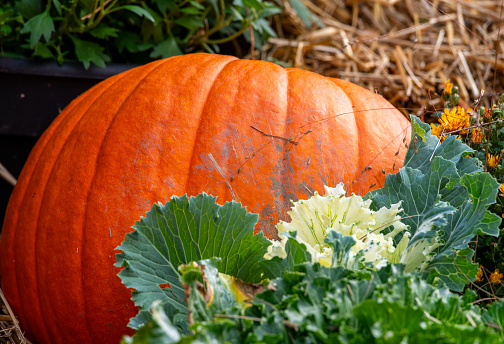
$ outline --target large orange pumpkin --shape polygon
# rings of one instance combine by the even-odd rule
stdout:
[[[28,336],[38,343],[56,344],[117,343],[126,330],[127,321],[138,311],[130,299],[131,295],[118,278],[114,251],[131,227],[156,201],[165,202],[173,195],[196,195],[203,191],[218,196],[219,203],[235,199],[261,217],[258,227],[269,237],[275,237],[274,224],[280,219],[286,219],[291,200],[309,197],[314,190],[322,191],[324,183],[332,186],[343,181],[349,191],[364,194],[371,188],[383,185],[385,175],[400,167],[406,150],[404,142],[410,138],[410,123],[382,97],[351,83],[296,69],[285,69],[268,62],[241,60],[228,56],[193,54],[157,61],[128,71],[103,81],[72,102],[56,119],[43,135],[31,153],[9,202],[0,242],[0,266],[1,286]]]

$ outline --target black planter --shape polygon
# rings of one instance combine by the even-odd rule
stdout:
[[[87,70],[79,63],[66,63],[61,66],[52,62],[46,62],[40,63],[22,59],[8,58],[0,58],[0,162],[17,178],[31,150],[38,139],[63,108],[79,95],[97,83],[109,77],[134,67],[133,65],[111,65],[104,68],[91,67]],[[9,197],[13,188],[6,180],[0,179],[0,219],[2,224]]]

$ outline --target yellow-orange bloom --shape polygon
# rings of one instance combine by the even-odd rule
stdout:
[[[445,84],[445,87],[444,92],[446,95],[450,95],[452,91],[453,85],[450,81],[450,79],[448,79]]]
[[[504,197],[504,184],[501,184],[499,188],[500,194],[498,195]]]
[[[480,265],[477,273],[475,282],[482,282],[483,280],[483,275],[482,266]]]
[[[490,275],[490,282],[491,282],[495,285],[500,283],[503,277],[503,274],[501,273],[499,273],[499,269],[496,269],[495,272]]]
[[[489,168],[493,168],[497,166],[498,157],[491,154],[487,154],[487,164]]]
[[[443,114],[439,120],[439,122],[444,128],[446,133],[449,133],[453,131],[457,131],[465,128],[470,127],[470,116],[469,112],[466,112],[464,108],[458,106],[450,110],[445,108]],[[468,130],[463,130],[457,133],[464,134],[468,132]]]
[[[483,138],[483,130],[479,127],[475,128],[473,128],[471,137],[471,141],[475,143],[481,143]]]
[[[440,140],[440,142],[443,142],[444,138],[443,132],[443,128],[442,125],[436,125],[432,123],[430,124],[431,128],[431,134],[437,136]]]

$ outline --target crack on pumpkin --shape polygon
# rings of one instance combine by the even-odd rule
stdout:
[[[252,125],[250,127],[260,133],[264,136],[278,139],[283,140],[288,142],[286,143],[292,143],[290,144],[298,145],[299,141],[295,141],[291,138],[286,138],[281,136],[270,134],[267,133],[259,129]]]
[[[297,145],[299,144],[301,139],[306,135],[312,132],[313,130],[314,129],[309,129],[308,131],[301,133],[297,140],[296,140],[292,138],[286,138],[281,136],[270,134],[267,133],[259,129],[252,125],[250,127],[263,135],[267,137],[269,137],[282,140],[292,144]]]
[[[308,131],[301,133],[299,137],[295,140],[291,138],[287,138],[271,134],[266,133],[263,131],[251,125],[250,127],[267,137],[279,139],[286,141],[285,146],[289,144],[298,145],[303,137],[313,131],[313,129],[309,129]],[[252,154],[245,157],[245,161],[241,164],[234,175],[230,177],[230,182],[233,182],[236,177],[241,171],[244,165],[248,163],[253,158],[263,149],[269,145],[273,143],[273,140],[269,140],[269,141],[252,153]],[[290,152],[290,147],[286,152]]]

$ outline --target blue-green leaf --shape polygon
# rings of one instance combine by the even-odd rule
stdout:
[[[300,244],[296,239],[296,233],[285,232],[283,235],[288,238],[285,246],[285,250],[288,255],[283,259],[276,257],[270,260],[264,260],[260,262],[259,266],[264,273],[263,277],[271,279],[282,275],[283,272],[292,270],[295,265],[311,261],[311,255],[308,253],[304,244]]]
[[[351,249],[357,241],[351,236],[343,236],[340,232],[334,231],[329,231],[328,236],[323,240],[332,247],[333,251],[331,267],[336,267],[357,268],[359,258],[364,254],[361,251],[356,260],[352,262],[351,253]]]
[[[127,336],[122,339],[121,344],[173,344],[179,342],[181,338],[181,336],[176,326],[175,327],[167,315],[160,301],[154,301],[150,310],[152,314],[153,321],[140,328],[132,337]]]
[[[409,225],[411,237],[407,247],[401,256],[401,262],[406,263],[407,271],[418,269],[428,271],[435,269],[440,273],[439,278],[451,289],[461,291],[468,280],[474,280],[478,266],[471,261],[474,252],[467,247],[470,240],[479,234],[497,235],[501,219],[488,211],[489,206],[494,203],[499,184],[490,174],[482,172],[477,159],[465,156],[474,151],[451,135],[440,144],[438,139],[430,133],[429,125],[420,122],[412,115],[413,120],[416,140],[411,143],[405,159],[405,166],[397,174],[387,176],[384,188],[370,192],[365,198],[373,200],[372,207],[376,209],[402,200],[403,214],[403,222]]]
[[[289,0],[290,4],[299,17],[304,23],[307,27],[311,27],[311,23],[310,19],[312,18],[312,15],[308,8],[299,0]]]
[[[258,216],[247,212],[239,203],[229,202],[221,206],[215,203],[216,198],[205,194],[201,194],[196,197],[174,197],[165,205],[155,204],[145,217],[135,223],[133,232],[127,234],[123,243],[117,249],[123,251],[117,255],[117,266],[126,267],[118,274],[125,285],[135,290],[132,299],[145,315],[153,301],[161,299],[163,304],[170,305],[171,309],[165,309],[174,325],[184,330],[184,324],[177,319],[187,319],[187,307],[184,301],[185,295],[180,280],[179,265],[214,257],[223,258],[217,266],[220,272],[239,278],[247,282],[259,282],[262,278],[259,266],[271,242],[260,233],[254,236],[253,232]],[[130,326],[142,324],[138,319],[132,319]],[[174,319],[176,314],[180,314],[181,318]]]
[[[494,328],[498,328],[500,336],[501,342],[504,342],[504,300],[502,298],[488,306],[487,312],[483,315],[483,319],[488,326],[492,326]]]
[[[441,274],[440,279],[444,281],[450,288],[457,291],[461,291],[467,282],[465,275],[472,281],[476,280],[477,264],[472,263],[471,259],[474,253],[472,250],[467,248],[470,241],[477,235],[483,235],[483,234],[495,236],[499,235],[499,226],[501,222],[501,218],[495,214],[489,212],[488,207],[494,203],[499,185],[493,177],[487,173],[465,174],[461,181],[461,185],[466,187],[471,198],[465,202],[456,213],[448,216],[448,225],[444,227],[444,236],[445,244],[437,249],[435,256],[429,265],[429,269],[436,268]]]
[[[440,191],[447,186],[450,181],[459,181],[459,176],[457,172],[455,163],[440,157],[435,157],[429,165],[429,169],[422,171],[408,167],[404,167],[396,174],[386,176],[385,187],[372,191],[367,194],[365,198],[373,200],[373,208],[378,209],[384,206],[388,207],[401,201],[403,209],[403,222],[408,225],[412,235],[414,235],[422,220],[422,218],[440,199]]]
[[[440,156],[457,164],[457,169],[461,171],[461,175],[465,173],[470,173],[482,171],[482,167],[479,164],[478,159],[467,157],[468,154],[475,151],[452,135],[448,136],[441,144],[438,138],[430,133],[430,126],[422,122],[416,117],[412,115],[412,123],[416,132],[415,137],[408,150],[405,159],[404,166],[406,166],[423,172],[428,169],[433,160],[436,156]]]

